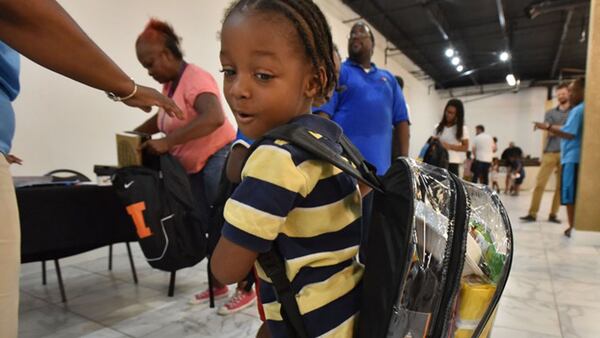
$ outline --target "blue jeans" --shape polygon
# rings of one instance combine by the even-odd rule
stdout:
[[[213,204],[215,200],[221,177],[225,169],[225,164],[231,145],[227,144],[211,156],[207,161],[203,169],[197,173],[191,174],[189,176],[192,192],[201,213],[202,222],[205,227],[210,225],[210,217]]]

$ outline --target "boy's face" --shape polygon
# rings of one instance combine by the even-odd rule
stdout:
[[[222,28],[220,60],[223,68],[224,77],[223,84],[224,94],[242,133],[253,139],[257,139],[270,130],[287,122],[298,115],[310,112],[312,100],[318,90],[312,66],[309,62],[295,28],[289,21],[279,14],[251,12],[234,13],[227,19]]]

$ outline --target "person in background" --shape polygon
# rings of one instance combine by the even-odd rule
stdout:
[[[474,162],[471,155],[472,155],[471,151],[467,151],[466,156],[466,158],[463,163],[463,179],[467,181],[471,181],[473,177],[473,174],[472,170],[473,166],[473,162]]]
[[[439,139],[443,147],[448,151],[449,165],[448,170],[458,176],[459,174],[459,167],[466,157],[466,153],[469,149],[469,135],[467,126],[464,123],[464,107],[462,101],[458,99],[450,99],[447,103],[444,109],[444,113],[441,120],[435,128],[432,137]]]
[[[509,163],[511,163],[510,172],[510,185],[508,189],[508,193],[513,196],[518,196],[520,192],[520,187],[523,182],[525,178],[525,172],[521,157],[517,157],[516,153],[513,153],[509,159]]]
[[[514,193],[513,184],[513,180],[518,172],[514,170],[520,166],[516,163],[514,161],[518,159],[519,160],[523,157],[523,153],[520,147],[517,147],[513,141],[509,142],[509,147],[504,150],[501,155],[501,159],[504,161],[507,168],[506,170],[505,187],[505,194]]]
[[[182,112],[174,102],[153,89],[137,84],[110,59],[81,29],[62,7],[55,0],[41,0],[31,1],[5,0],[0,2],[0,210],[2,221],[0,228],[0,270],[3,274],[0,278],[0,338],[16,338],[18,333],[19,280],[20,262],[20,232],[19,215],[14,187],[9,169],[9,163],[20,163],[20,158],[10,154],[15,128],[15,114],[11,103],[17,96],[20,90],[19,75],[20,63],[18,53],[47,68],[79,82],[106,92],[111,99],[148,112],[156,105],[170,115],[182,117]]]
[[[562,223],[557,217],[560,204],[560,187],[561,173],[560,150],[560,137],[548,132],[546,139],[546,144],[543,152],[540,169],[537,176],[536,185],[534,189],[528,214],[519,218],[523,221],[528,222],[536,221],[544,190],[552,173],[556,173],[556,186],[548,219],[549,222],[558,223]],[[558,101],[558,105],[545,113],[544,122],[560,127],[566,122],[570,110],[568,84],[561,84],[556,89],[555,93]]]
[[[248,155],[250,146],[254,142],[246,137],[238,130],[236,138],[231,147],[225,168],[225,174],[227,179],[232,186],[231,191],[235,190],[235,188],[241,181],[241,177],[242,167]],[[247,276],[245,280],[238,282],[234,295],[223,305],[218,309],[217,313],[221,315],[229,315],[240,311],[252,305],[255,301],[257,296],[253,287],[255,283],[254,269]],[[229,294],[229,290],[228,286],[220,282],[211,275],[214,295],[215,299],[226,298]],[[208,287],[207,289],[195,295],[189,302],[194,305],[207,303],[210,299],[210,293]],[[212,224],[212,226],[217,226],[221,229],[221,224]],[[259,303],[259,311],[263,317],[262,310]],[[217,217],[218,221],[222,221],[222,217]],[[218,241],[218,239],[213,239],[212,241]]]
[[[476,135],[473,141],[473,152],[475,156],[475,160],[473,164],[472,172],[473,172],[472,182],[477,183],[481,183],[487,186],[489,182],[489,171],[494,155],[494,150],[495,146],[493,137],[486,133],[484,125],[476,125]]]
[[[338,84],[338,90],[334,91],[328,102],[318,107],[313,108],[313,112],[332,120],[340,125],[347,136],[356,146],[368,162],[375,166],[378,174],[383,175],[390,166],[392,159],[401,156],[408,156],[410,133],[410,123],[404,96],[396,79],[389,71],[377,67],[371,60],[374,52],[375,38],[370,28],[365,22],[359,21],[352,26],[348,40],[348,53],[349,57],[341,66]],[[363,238],[361,246],[361,259],[366,246],[368,235],[368,231],[374,194],[370,193],[365,196],[363,203]]]
[[[568,222],[569,222],[568,228],[563,232],[565,236],[570,237],[574,224],[575,208],[578,178],[578,172],[581,153],[581,146],[583,129],[585,78],[580,78],[569,84],[569,101],[572,108],[566,121],[563,127],[553,125],[547,122],[535,122],[535,128],[543,129],[561,138],[561,162],[562,166],[561,187],[561,203],[567,207]]]
[[[500,194],[500,188],[498,182],[499,173],[500,169],[500,162],[498,158],[494,157],[492,161],[492,165],[490,171],[490,178],[492,186],[492,189],[496,191],[496,193]]]
[[[157,155],[169,152],[181,163],[189,175],[193,194],[201,210],[204,224],[210,224],[209,216],[231,142],[235,139],[235,129],[226,117],[221,104],[220,90],[214,78],[207,72],[199,67],[184,60],[180,45],[180,39],[168,23],[152,18],[137,39],[135,44],[137,57],[140,63],[157,82],[163,85],[163,94],[170,96],[184,111],[184,120],[177,120],[160,111],[134,130],[149,134],[163,132],[166,136],[162,138],[149,140],[142,145],[143,149]]]

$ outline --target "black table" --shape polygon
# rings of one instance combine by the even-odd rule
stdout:
[[[43,280],[45,284],[45,260],[54,260],[56,267],[63,301],[66,301],[58,259],[89,251],[98,248],[109,245],[109,269],[112,269],[112,244],[124,242],[127,246],[134,279],[137,284],[137,278],[129,245],[129,241],[138,241],[133,222],[118,199],[112,186],[80,185],[71,186],[38,186],[18,188],[16,192],[19,209],[21,228],[21,257],[22,263],[41,261],[43,265]]]

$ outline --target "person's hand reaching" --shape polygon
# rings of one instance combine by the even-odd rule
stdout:
[[[183,113],[173,100],[165,96],[156,90],[152,88],[140,85],[138,87],[136,94],[132,97],[121,102],[133,107],[138,107],[146,112],[150,112],[153,106],[157,106],[165,111],[169,116],[178,118],[179,119],[183,119]]]

